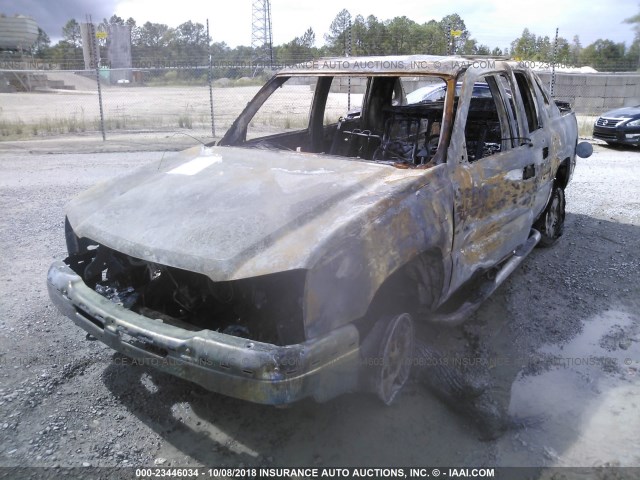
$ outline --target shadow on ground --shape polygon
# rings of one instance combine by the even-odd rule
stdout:
[[[200,387],[149,368],[111,363],[102,374],[107,387],[136,417],[167,440],[160,454],[172,465],[200,463],[205,465],[356,466],[410,466],[419,465],[496,466],[523,465],[538,467],[549,465],[595,466],[611,460],[620,464],[640,464],[638,440],[632,430],[639,417],[638,370],[640,366],[640,301],[639,272],[640,228],[581,215],[567,214],[566,234],[554,248],[536,250],[466,324],[457,328],[424,328],[422,333],[429,345],[437,346],[439,358],[446,358],[472,383],[467,398],[432,393],[423,377],[432,373],[433,365],[424,364],[415,371],[418,375],[391,407],[385,407],[372,395],[349,394],[323,404],[305,400],[286,409],[257,405],[207,392]],[[629,422],[631,429],[611,438],[606,455],[602,453],[602,430],[611,422]],[[627,411],[611,398],[626,394]],[[576,364],[575,358],[595,358],[593,362]],[[500,427],[487,436],[487,428],[496,427],[496,418]],[[592,425],[604,420],[605,426]]]

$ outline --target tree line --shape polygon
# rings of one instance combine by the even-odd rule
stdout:
[[[640,14],[623,21],[632,25],[636,32],[636,38],[630,46],[607,39],[599,39],[587,46],[582,45],[577,35],[570,41],[561,36],[556,40],[547,36],[539,36],[527,29],[505,49],[483,45],[473,38],[460,15],[455,13],[444,17],[440,20],[418,23],[404,16],[382,21],[373,15],[352,17],[348,10],[344,9],[334,17],[321,47],[316,46],[316,35],[312,28],[308,28],[303,34],[286,43],[272,47],[273,59],[276,65],[289,64],[326,56],[420,54],[444,55],[448,54],[509,56],[513,58],[579,66],[588,65],[600,71],[625,71],[638,69],[640,54]],[[177,64],[208,65],[209,47],[215,63],[229,65],[228,71],[218,74],[222,76],[235,76],[244,72],[234,71],[234,66],[240,67],[258,59],[271,61],[271,56],[247,46],[230,47],[224,42],[212,42],[203,24],[189,21],[172,28],[164,24],[146,22],[140,25],[132,18],[125,19],[114,14],[110,19],[104,19],[97,27],[98,31],[108,31],[109,25],[128,25],[131,29],[133,63],[159,66]],[[62,39],[52,46],[47,34],[42,30],[31,51],[35,57],[59,65],[63,68],[83,69],[82,42],[79,23],[71,18],[62,29]],[[102,52],[101,57],[106,58],[106,39],[98,40]]]

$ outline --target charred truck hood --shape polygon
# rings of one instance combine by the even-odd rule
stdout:
[[[319,252],[337,230],[345,227],[353,217],[372,206],[400,182],[411,175],[390,166],[307,154],[259,151],[229,147],[199,148],[155,162],[132,173],[97,186],[75,198],[67,207],[68,220],[77,236],[88,238],[133,257],[204,274],[214,281],[226,281],[294,269],[311,268]]]
[[[214,281],[229,281],[293,270],[309,270],[304,306],[307,337],[324,333],[365,313],[359,305],[367,305],[382,279],[371,278],[364,266],[368,263],[365,231],[375,224],[377,218],[394,210],[388,199],[402,203],[403,191],[426,183],[431,171],[398,169],[388,165],[294,152],[279,152],[233,147],[196,147],[152,163],[125,176],[100,184],[76,197],[67,207],[67,217],[75,234],[135,258],[202,274]],[[351,315],[334,315],[326,298],[353,281],[360,282],[351,307],[339,304],[334,307],[353,311]]]

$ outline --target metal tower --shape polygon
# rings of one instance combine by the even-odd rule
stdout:
[[[253,50],[253,55],[252,62],[255,67],[258,64],[268,65],[270,68],[273,64],[272,26],[271,19],[271,13],[270,0],[253,0],[252,13],[252,37],[251,46]]]

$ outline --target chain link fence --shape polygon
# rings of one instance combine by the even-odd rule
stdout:
[[[0,70],[0,140],[20,139],[65,134],[100,135],[103,127],[107,138],[116,136],[143,137],[165,136],[177,132],[183,132],[206,141],[220,137],[264,82],[264,77],[221,78],[208,82],[208,69],[198,68],[169,67],[165,68],[131,69],[124,71],[113,69],[99,69],[103,118],[101,122],[101,108],[95,70]]]
[[[580,133],[584,137],[591,137],[594,121],[604,113],[618,108],[640,104],[640,73],[634,72],[618,72],[614,73],[600,72],[596,73],[588,72],[571,72],[561,71],[554,74],[544,71],[538,73],[541,79],[549,88],[554,99],[569,103],[576,114]]]
[[[57,64],[41,64],[25,62],[0,62],[0,75],[0,140],[37,139],[60,135],[101,136],[103,127],[106,137],[146,142],[182,133],[205,142],[220,138],[272,72],[252,67],[250,60],[239,60],[232,64],[221,65],[213,63],[211,70],[199,60],[172,61],[165,65],[160,62],[134,59],[134,69],[98,69],[102,101],[103,123],[101,117],[96,70],[64,70]],[[569,102],[576,112],[582,135],[589,136],[595,118],[607,110],[640,103],[640,73],[588,73],[575,69],[571,72],[559,69],[553,76],[548,65],[531,62],[531,67],[539,70],[542,81],[552,88],[554,98]],[[283,110],[294,106],[282,105]]]

